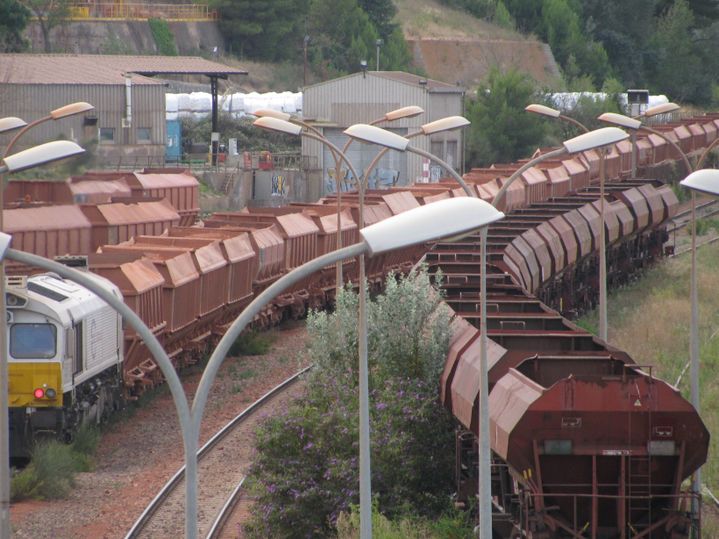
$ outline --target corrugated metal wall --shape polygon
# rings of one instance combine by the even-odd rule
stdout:
[[[419,105],[426,113],[417,117],[379,125],[410,133],[417,131],[422,124],[451,115],[463,115],[463,93],[431,93],[425,85],[414,85],[368,74],[358,73],[305,88],[303,96],[303,112],[305,119],[328,124],[325,134],[332,135],[333,142],[344,143],[345,138],[338,136],[341,130],[355,123],[368,123],[383,116],[387,112],[404,106]],[[441,142],[442,153],[437,155],[459,167],[463,137],[461,130],[434,136],[433,140]],[[327,179],[327,164],[332,160],[324,146],[320,142],[304,137],[302,141],[302,154],[314,157],[318,163],[323,164],[323,177]],[[413,154],[407,154],[399,158],[404,161],[396,167],[404,173],[402,183],[415,181],[422,174],[422,158]],[[412,146],[428,151],[432,151],[430,142],[427,137],[420,136],[412,140]],[[380,148],[367,145],[365,152],[374,156]],[[454,151],[456,155],[448,159],[447,151]]]
[[[29,122],[47,115],[51,110],[73,102],[86,101],[95,106],[95,112],[88,114],[97,118],[96,124],[86,123],[83,115],[43,123],[28,131],[18,143],[17,149],[53,140],[59,137],[74,138],[80,142],[98,138],[99,129],[103,127],[115,129],[115,147],[127,146],[127,155],[132,154],[132,147],[136,146],[144,154],[159,152],[163,155],[166,140],[165,105],[165,89],[163,85],[132,85],[132,126],[123,131],[122,119],[125,115],[125,85],[74,85],[0,84],[0,117],[17,116]],[[137,128],[150,128],[150,142],[138,143]],[[11,135],[0,135],[0,147],[4,147],[10,141]]]

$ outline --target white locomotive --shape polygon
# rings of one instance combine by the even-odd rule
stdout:
[[[6,282],[7,347],[9,362],[9,390],[11,457],[26,457],[35,438],[44,435],[69,440],[80,424],[89,421],[97,422],[121,405],[122,397],[123,328],[120,315],[88,289],[54,274],[44,274],[28,277],[9,277]],[[118,297],[122,298],[119,288],[99,275],[87,274]]]

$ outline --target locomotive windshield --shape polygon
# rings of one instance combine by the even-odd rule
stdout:
[[[9,343],[11,356],[18,359],[48,359],[54,357],[56,352],[56,329],[54,325],[45,323],[32,324],[30,323],[21,323],[19,324],[13,324],[10,328],[10,334]]]

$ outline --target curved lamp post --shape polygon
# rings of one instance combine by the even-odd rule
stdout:
[[[3,228],[4,184],[3,172],[15,172],[48,163],[84,152],[78,145],[68,141],[56,141],[36,146],[22,152],[8,156],[16,143],[28,130],[38,125],[51,120],[57,120],[92,110],[93,106],[85,102],[77,102],[52,110],[48,115],[28,123],[17,117],[3,118],[0,122],[0,132],[6,132],[17,129],[19,130],[8,143],[2,154],[3,164],[0,168],[0,232]],[[8,370],[6,353],[2,353],[0,360],[0,413],[0,537],[9,537],[9,441],[8,392],[7,374]],[[0,260],[0,313],[5,313],[5,274],[4,265]],[[6,320],[4,314],[0,318],[0,350],[7,350],[6,337]]]
[[[291,285],[327,265],[343,259],[365,255],[372,256],[379,253],[479,229],[503,217],[503,214],[484,201],[462,197],[443,200],[407,211],[360,230],[361,242],[338,250],[313,260],[295,269],[273,284],[253,301],[232,324],[213,353],[200,381],[192,408],[193,436],[198,437],[200,422],[211,385],[218,370],[231,345],[254,316],[274,297]],[[360,492],[361,523],[360,538],[371,539],[371,479],[370,475],[367,380],[367,357],[366,352],[367,328],[360,317],[359,335],[360,347]],[[360,301],[364,298],[362,280],[360,286]]]
[[[681,157],[688,174],[692,173],[693,169],[685,152],[672,140],[663,133],[645,125],[639,120],[620,114],[607,112],[598,117],[599,120],[612,125],[636,131],[646,131],[660,137],[672,146],[678,152]]]
[[[699,386],[699,373],[700,365],[698,327],[698,295],[696,251],[696,232],[695,193],[709,194],[715,197],[719,196],[719,170],[713,169],[702,169],[689,174],[679,185],[691,190],[692,199],[691,230],[691,266],[690,289],[691,316],[690,339],[690,355],[691,403],[698,412],[700,407]],[[701,490],[701,469],[697,468],[692,481],[692,491],[697,495]],[[693,512],[696,516],[698,510],[698,501],[695,497],[693,501]]]
[[[359,327],[358,331],[359,363],[360,421],[360,495],[361,527],[360,534],[363,539],[371,536],[371,482],[369,440],[369,415],[367,349],[367,324],[366,301],[364,290],[365,276],[364,254],[359,253]],[[358,227],[364,228],[363,214],[364,182],[356,172],[343,150],[339,149],[328,140],[311,132],[303,131],[301,126],[275,118],[265,117],[257,120],[252,124],[263,128],[295,135],[302,135],[319,141],[327,146],[344,160],[354,178],[358,180],[358,186],[360,198],[359,219]],[[359,123],[388,143],[382,145],[398,148],[406,148],[408,141],[403,137],[377,127]],[[357,126],[353,126],[344,132],[351,137],[345,147],[349,146],[353,138],[352,132],[347,132]]]
[[[10,537],[10,516],[9,512],[10,494],[9,445],[8,357],[3,351],[0,355],[0,537]],[[73,142],[67,141],[54,141],[27,149],[5,158],[0,163],[0,231],[2,227],[2,192],[4,188],[3,174],[17,172],[83,153],[83,149]],[[0,312],[4,313],[5,307],[4,265],[0,258]],[[6,319],[4,314],[0,318],[0,350],[7,350],[6,339]],[[10,241],[10,237],[0,232],[2,252],[8,248]],[[14,122],[18,128],[18,122]]]
[[[560,111],[544,105],[538,104],[531,104],[525,107],[525,111],[547,117],[561,120],[572,124],[580,129],[584,134],[590,131],[586,126],[577,120],[568,116],[561,114]]]
[[[599,248],[599,299],[598,303],[599,319],[599,337],[606,342],[608,337],[607,300],[606,252],[605,227],[605,191],[604,193],[606,148],[600,148],[600,217],[603,224],[600,228]],[[526,111],[552,118],[556,118],[570,122],[587,133],[591,130],[578,121],[563,115],[557,110],[539,104],[531,104],[525,108]],[[635,177],[636,161],[636,134],[633,130],[631,135],[632,145],[632,176]]]
[[[604,192],[604,159],[605,147],[630,137],[627,133],[616,127],[607,127],[587,132],[564,142],[562,147],[539,156],[525,164],[512,174],[508,180],[498,192],[493,201],[493,205],[498,205],[502,200],[504,194],[513,181],[522,175],[525,171],[544,160],[568,153],[576,153],[599,148],[601,153],[600,166],[600,214],[602,223],[600,227],[599,250],[599,333],[600,339],[607,340],[607,316],[606,283],[605,207]]]
[[[480,227],[481,251],[480,317],[480,369],[481,373],[479,403],[483,419],[486,412],[486,422],[480,419],[480,431],[478,435],[480,449],[479,470],[479,497],[480,537],[491,537],[491,453],[489,436],[487,357],[486,304],[486,248],[487,226]],[[385,150],[391,149],[416,153],[438,162],[449,171],[464,190],[468,197],[477,197],[462,178],[453,168],[433,155],[409,146],[409,139],[376,127],[364,124],[357,124],[345,130],[346,134],[361,141],[384,146]],[[446,129],[461,127],[470,123],[462,117],[450,117],[425,125],[418,134],[427,134]],[[369,500],[363,505],[361,499],[360,506],[360,521],[371,521],[371,509]],[[369,415],[366,411],[366,415],[362,416],[361,435],[369,438]],[[505,215],[498,211],[492,222],[502,219]],[[366,363],[366,348],[359,361]],[[361,399],[368,401],[368,396],[361,392]],[[364,312],[362,298],[361,300],[361,320]],[[368,409],[367,402],[361,409]],[[369,464],[366,473],[369,474]]]

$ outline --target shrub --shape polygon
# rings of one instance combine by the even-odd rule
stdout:
[[[90,456],[94,454],[100,439],[100,433],[97,428],[83,424],[75,435],[72,445],[73,451],[81,455]]]
[[[273,339],[271,335],[267,333],[261,333],[253,330],[249,330],[242,333],[232,345],[229,351],[229,356],[246,356],[263,355],[267,353],[272,345]]]
[[[11,482],[11,500],[16,501],[30,498],[39,499],[56,499],[66,497],[74,483],[74,475],[78,472],[88,471],[92,469],[92,458],[100,438],[100,432],[92,426],[83,425],[76,434],[72,444],[68,445],[55,440],[50,440],[38,442],[32,451],[30,463],[22,470],[14,475]]]
[[[450,415],[437,401],[438,374],[443,365],[449,342],[449,312],[424,269],[405,278],[388,277],[384,294],[368,304],[368,359],[370,378],[370,395],[372,484],[379,510],[389,516],[411,513],[429,516],[441,515],[447,508],[452,487],[454,444],[453,425]],[[258,511],[246,530],[251,537],[319,537],[332,535],[338,515],[358,501],[357,303],[359,297],[348,288],[338,294],[335,313],[313,312],[308,316],[309,350],[316,367],[308,377],[306,394],[290,406],[282,416],[271,418],[259,429],[256,442],[257,456],[250,473],[255,479]]]
[[[175,42],[175,38],[170,29],[168,24],[165,20],[156,18],[151,18],[147,20],[159,54],[165,56],[177,56],[178,54],[177,48]]]

